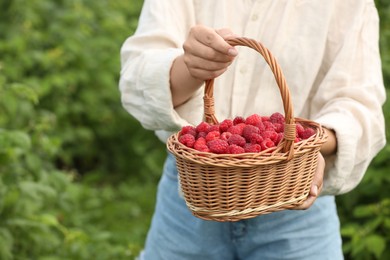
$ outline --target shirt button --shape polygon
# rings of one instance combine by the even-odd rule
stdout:
[[[256,14],[252,15],[251,20],[253,21],[257,21],[259,17],[257,16],[259,15]]]

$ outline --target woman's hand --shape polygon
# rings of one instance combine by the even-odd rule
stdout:
[[[206,80],[215,78],[224,73],[235,57],[238,54],[236,49],[228,44],[225,40],[234,35],[229,29],[222,29],[216,30],[200,25],[191,28],[188,39],[183,43],[184,53],[184,61],[191,75],[195,78],[202,80]]]
[[[216,30],[200,25],[191,28],[188,38],[183,44],[184,54],[176,58],[172,66],[170,73],[170,83],[172,96],[172,100],[174,107],[178,106],[186,102],[199,87],[203,84],[205,80],[216,78],[224,72],[232,62],[237,54],[237,50],[228,44],[225,40],[235,35],[228,29],[222,29]]]
[[[314,202],[317,198],[321,192],[323,185],[323,181],[325,166],[325,162],[324,158],[320,152],[318,154],[318,162],[317,166],[316,171],[313,177],[313,180],[309,194],[306,200],[299,206],[292,209],[301,210],[305,210],[312,206]]]
[[[303,210],[307,209],[312,206],[314,202],[320,194],[322,190],[325,166],[325,161],[324,156],[329,156],[335,154],[337,150],[337,141],[335,131],[325,128],[324,129],[327,136],[327,141],[323,144],[319,153],[318,154],[318,162],[315,174],[314,175],[313,180],[309,194],[306,200],[299,206],[293,209],[299,209]]]

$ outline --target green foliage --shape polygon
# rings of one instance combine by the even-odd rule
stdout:
[[[385,148],[379,153],[370,166],[361,184],[355,189],[349,193],[338,197],[337,200],[339,213],[341,221],[341,230],[344,242],[344,252],[347,259],[365,260],[376,259],[390,259],[390,192],[388,188],[390,184],[390,175],[388,174],[390,169],[390,131],[390,100],[387,100],[383,108],[385,113],[387,144]],[[388,97],[390,92],[390,2],[383,0],[377,0],[376,3],[380,17],[381,36],[380,43],[384,78]]]
[[[142,248],[153,210],[156,187],[165,153],[165,148],[151,132],[145,130],[121,108],[118,85],[120,67],[119,52],[122,42],[135,31],[143,0],[88,1],[84,0],[55,1],[43,0],[2,0],[0,4],[0,241],[0,259],[8,260],[21,259],[133,259]],[[390,259],[390,200],[388,188],[390,182],[389,171],[390,147],[388,143],[371,165],[361,184],[353,192],[337,197],[342,228],[346,259]],[[377,0],[381,23],[381,50],[385,83],[389,89],[390,77],[390,3],[386,0]],[[388,129],[390,118],[390,101],[384,107]]]
[[[123,40],[135,30],[142,1],[57,1],[37,0],[29,1],[1,1],[0,33],[0,259],[132,259],[142,247],[154,204],[155,183],[159,177],[164,147],[151,132],[145,131],[121,108],[118,87],[118,78],[120,69],[119,52]]]

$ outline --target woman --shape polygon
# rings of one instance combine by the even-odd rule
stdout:
[[[324,126],[328,135],[328,140],[321,149],[320,158],[315,177],[307,200],[299,208],[269,214],[238,222],[224,223],[200,220],[191,214],[178,192],[177,172],[173,156],[168,155],[159,185],[155,212],[141,259],[333,259],[343,259],[338,217],[335,202],[335,195],[346,193],[358,185],[372,159],[385,144],[384,123],[382,108],[385,98],[378,44],[378,16],[374,2],[369,0],[323,1],[318,0],[268,1],[248,0],[244,1],[226,0],[203,1],[199,0],[145,0],[137,31],[125,41],[121,50],[122,66],[120,85],[123,107],[147,129],[154,130],[161,141],[165,142],[168,136],[185,125],[195,125],[202,121],[203,111],[203,84],[206,79],[216,78],[214,90],[216,117],[222,119],[254,114],[269,115],[276,111],[283,112],[281,99],[272,74],[262,58],[248,47],[231,47],[226,40],[237,35],[255,39],[263,43],[275,56],[284,73],[292,96],[295,116],[315,121]]]

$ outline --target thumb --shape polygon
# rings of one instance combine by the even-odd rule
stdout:
[[[217,34],[221,36],[224,40],[226,40],[230,38],[237,37],[237,35],[232,32],[229,28],[220,28],[222,29],[217,29],[215,30]]]
[[[221,36],[225,41],[232,38],[237,37],[237,35],[232,32],[229,28],[220,28],[222,29],[217,29],[215,30],[217,34]],[[232,47],[228,50],[228,54],[231,56],[235,56],[239,54],[238,53],[237,50],[233,47]]]

